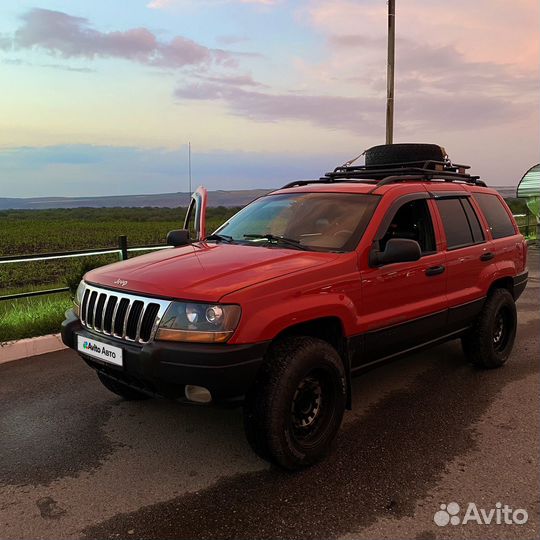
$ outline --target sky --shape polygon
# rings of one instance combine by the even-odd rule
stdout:
[[[192,145],[193,184],[213,189],[272,188],[296,179],[316,177],[377,144],[385,143],[387,3],[383,0],[47,0],[1,0],[0,11],[0,197],[85,196],[175,192],[188,190],[188,142]],[[536,0],[396,0],[396,55],[395,142],[430,142],[443,145],[454,162],[467,163],[491,185],[515,185],[530,166],[539,161],[539,6]]]

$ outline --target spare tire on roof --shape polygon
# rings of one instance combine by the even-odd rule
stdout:
[[[398,144],[389,144],[374,146],[365,151],[365,166],[371,166],[399,163],[427,161],[427,160],[438,161],[444,161],[447,156],[443,147],[435,144],[413,143],[400,143]]]

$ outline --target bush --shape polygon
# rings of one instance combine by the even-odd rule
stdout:
[[[104,263],[98,260],[90,260],[86,259],[88,260],[79,261],[77,265],[71,268],[64,277],[64,281],[69,290],[73,299],[75,295],[77,288],[83,277],[87,272],[103,265]]]

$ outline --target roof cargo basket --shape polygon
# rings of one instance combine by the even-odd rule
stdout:
[[[374,166],[391,163],[416,162],[428,161],[445,162],[449,159],[445,149],[441,146],[435,144],[417,143],[399,143],[397,144],[390,144],[378,145],[367,149],[364,153],[366,166]]]
[[[329,172],[318,180],[293,182],[284,186],[286,188],[313,183],[354,182],[382,185],[411,181],[419,182],[430,181],[462,182],[482,186],[487,186],[479,177],[468,174],[469,166],[451,162],[442,146],[431,144],[426,144],[404,143],[406,144],[381,145],[370,148],[364,152],[366,164],[358,166],[351,166],[360,156]]]

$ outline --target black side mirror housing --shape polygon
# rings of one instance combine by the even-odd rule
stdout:
[[[380,266],[394,263],[415,261],[421,259],[421,249],[419,243],[413,239],[394,238],[387,241],[385,249],[383,252],[377,251],[372,252],[370,260],[372,266]]]
[[[184,246],[190,244],[189,231],[186,229],[180,229],[178,230],[173,230],[168,232],[166,240],[167,244],[177,247],[180,246]]]

